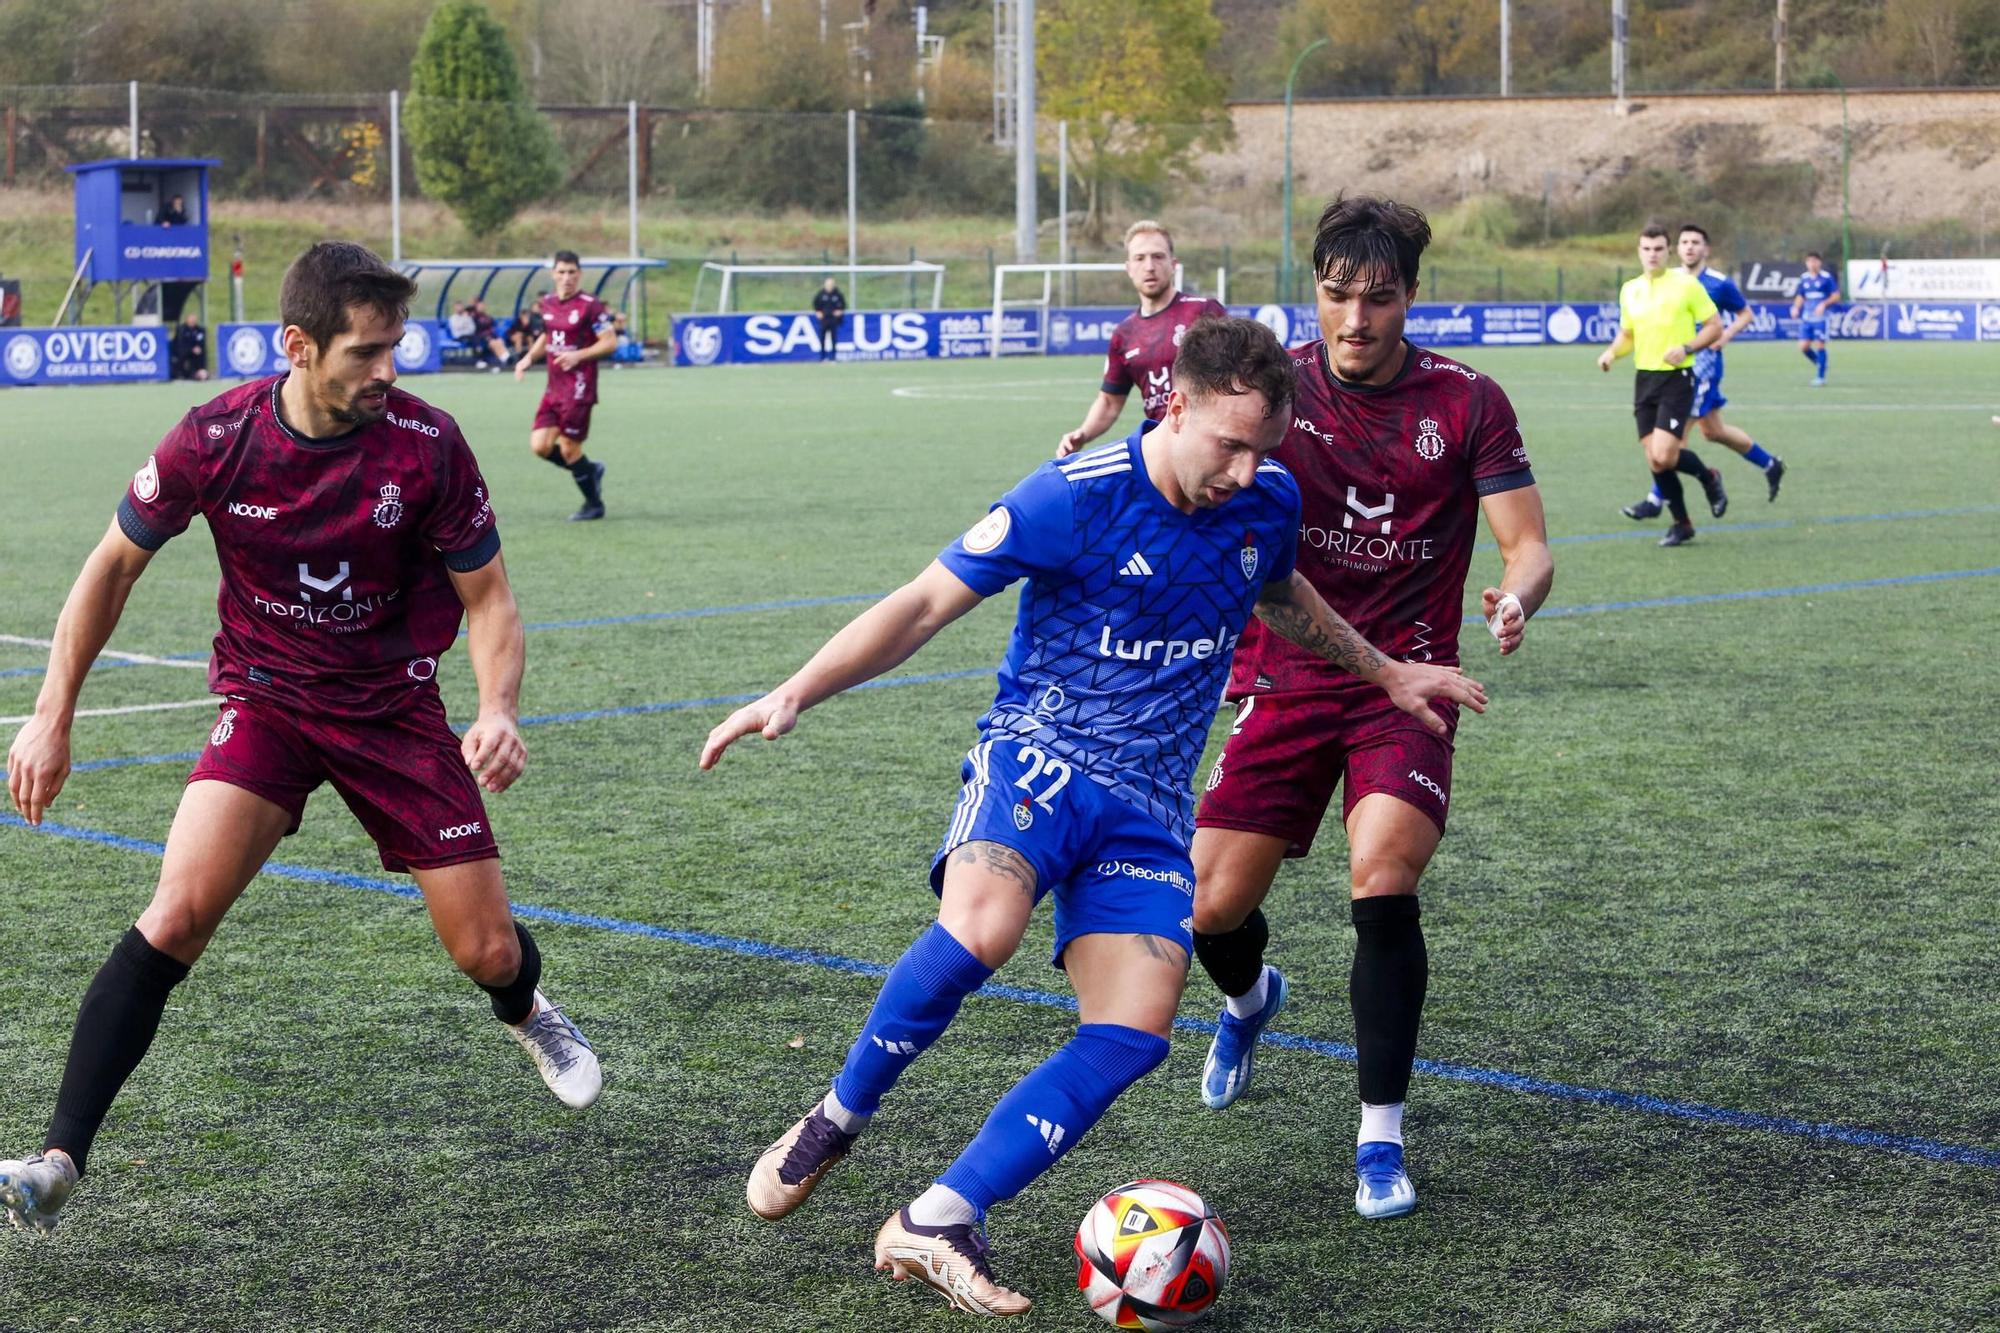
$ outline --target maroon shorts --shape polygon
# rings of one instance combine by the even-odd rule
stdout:
[[[1343,788],[1343,820],[1363,796],[1382,791],[1420,809],[1444,831],[1450,791],[1453,750],[1451,740],[1436,737],[1378,692],[1343,691],[1248,695],[1237,701],[1236,721],[1209,778],[1197,812],[1196,825],[1261,833],[1288,839],[1290,858],[1307,855],[1337,784]],[[1447,703],[1442,709],[1455,732],[1456,709]]]
[[[223,703],[208,742],[187,781],[222,781],[267,799],[291,814],[289,833],[297,831],[308,795],[324,781],[330,782],[374,840],[385,868],[393,872],[434,868],[499,856],[479,787],[462,758],[459,738],[450,730],[442,704],[435,695],[423,695],[409,710],[387,718],[352,720],[300,715],[267,702],[230,697]]]
[[[587,439],[593,403],[576,401],[571,398],[545,393],[540,401],[532,426],[533,431],[556,427],[562,436],[574,442],[581,443]]]

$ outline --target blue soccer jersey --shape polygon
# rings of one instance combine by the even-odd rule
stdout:
[[[1727,401],[1721,391],[1724,368],[1721,347],[1703,348],[1694,355],[1692,366],[1696,381],[1696,399],[1692,417],[1698,419],[1720,409]],[[1713,268],[1704,268],[1695,274],[1719,312],[1729,321],[1747,308],[1747,301],[1733,278]]]
[[[1265,585],[1290,578],[1301,514],[1299,490],[1289,472],[1273,461],[1259,465],[1255,484],[1218,507],[1182,513],[1167,502],[1147,474],[1140,444],[1150,420],[1126,440],[1042,466],[1006,494],[981,521],[938,556],[951,572],[984,597],[1027,578],[993,707],[978,721],[983,737],[1029,742],[1152,817],[1184,845],[1192,834],[1193,778],[1228,675],[1232,652]]]
[[[1818,302],[1839,292],[1839,281],[1830,271],[1823,269],[1817,274],[1806,273],[1799,277],[1794,294],[1805,299],[1804,313],[1809,316]]]

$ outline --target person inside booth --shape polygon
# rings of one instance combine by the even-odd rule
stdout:
[[[169,203],[161,209],[157,219],[157,226],[189,226],[189,219],[186,211],[184,196],[179,193],[170,197]]]

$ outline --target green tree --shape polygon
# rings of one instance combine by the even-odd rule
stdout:
[[[558,155],[551,128],[530,103],[506,33],[478,0],[444,0],[431,15],[413,61],[406,121],[419,183],[425,192],[447,203],[474,237],[491,238],[526,204],[554,189],[561,179]]]
[[[1038,8],[1037,43],[1038,107],[1043,118],[1069,121],[1072,153],[1085,186],[1085,232],[1095,243],[1104,241],[1107,209],[1114,194],[1139,195],[1188,170],[1197,149],[1225,146],[1231,135],[1224,78],[1209,66],[1209,55],[1222,31],[1208,0],[1157,0],[1139,7],[1122,0],[1048,0]]]

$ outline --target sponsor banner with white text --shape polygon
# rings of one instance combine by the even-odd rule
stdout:
[[[988,310],[850,311],[835,340],[836,361],[884,361],[985,356],[991,353],[992,312]],[[818,322],[809,312],[677,316],[674,322],[674,365],[693,366],[812,361],[821,356]],[[1038,351],[1043,311],[1023,308],[1003,311],[1002,332],[1003,353]]]
[[[112,383],[168,379],[169,375],[169,329],[157,326],[66,327],[43,329],[18,328],[0,331],[0,386]]]
[[[246,378],[284,373],[289,365],[279,338],[282,326],[274,321],[249,323],[224,323],[218,326],[216,341],[218,374]],[[407,319],[404,337],[394,352],[398,374],[437,373],[442,367],[441,325],[435,320]]]
[[[2000,259],[1890,259],[1851,260],[1848,265],[1846,296],[1853,300],[1930,301],[2000,300]]]

